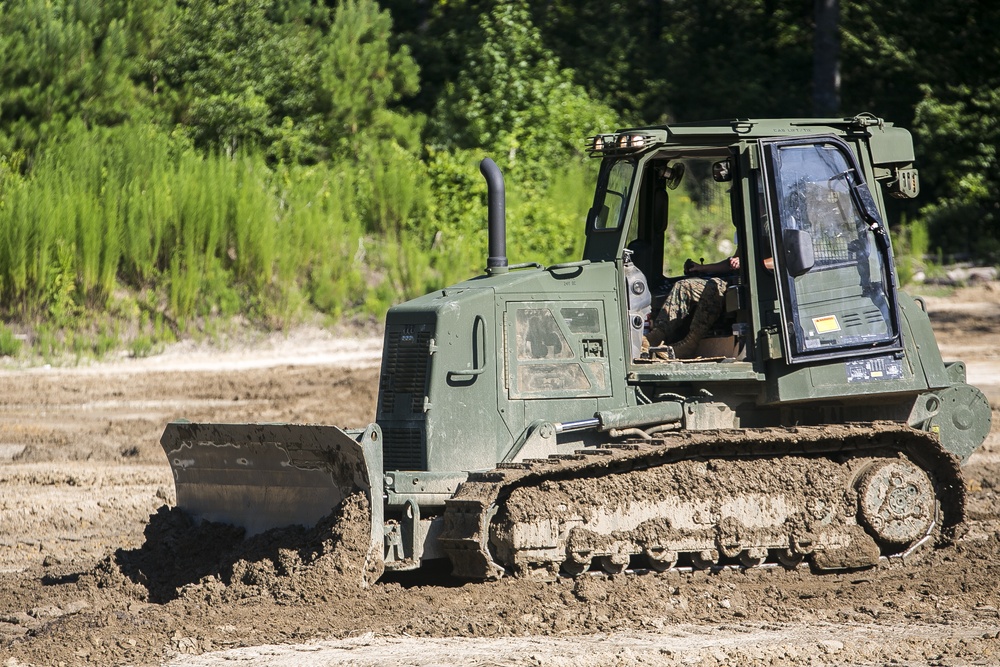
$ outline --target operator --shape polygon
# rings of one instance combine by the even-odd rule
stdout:
[[[650,348],[660,347],[664,342],[675,341],[683,330],[684,325],[689,324],[688,331],[685,337],[669,346],[655,351],[655,357],[666,360],[692,358],[702,338],[723,312],[727,282],[720,274],[736,273],[740,267],[739,252],[738,248],[733,256],[711,264],[697,263],[690,259],[685,262],[684,273],[689,277],[680,280],[673,285],[647,336],[642,337],[642,355],[648,356]]]

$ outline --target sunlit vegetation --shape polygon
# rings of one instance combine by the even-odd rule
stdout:
[[[0,4],[0,280],[0,355],[17,356],[27,347],[43,358],[98,356],[115,351],[144,357],[179,337],[215,334],[231,325],[278,329],[312,318],[378,320],[390,305],[478,274],[486,258],[486,189],[477,162],[491,155],[507,176],[510,261],[552,263],[579,259],[597,166],[581,152],[584,136],[624,125],[725,116],[808,114],[809,31],[803,31],[803,9],[790,0],[744,3],[726,15],[741,29],[713,42],[720,16],[703,3],[675,3],[652,14],[646,4],[489,2],[408,3],[368,0],[149,0],[26,0]],[[936,252],[996,254],[996,166],[997,58],[986,59],[959,84],[961,53],[984,48],[974,31],[950,53],[937,49],[933,63],[907,56],[934,43],[927,30],[959,19],[960,0],[947,0],[925,16],[891,8],[896,23],[872,22],[878,5],[841,2],[845,111],[871,110],[915,128],[928,199],[896,212],[905,221],[897,246],[904,278],[924,269],[924,256]],[[688,196],[682,187],[671,200],[669,267],[678,268],[687,256],[717,258],[732,237],[719,204]],[[979,25],[995,25],[996,10],[978,6]],[[883,95],[875,79],[893,81],[892,95]]]

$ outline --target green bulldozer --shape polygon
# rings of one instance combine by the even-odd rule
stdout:
[[[549,265],[507,263],[504,179],[491,159],[480,164],[488,185],[489,243],[485,274],[394,307],[387,313],[376,421],[357,431],[316,424],[168,424],[161,441],[174,474],[178,508],[200,519],[243,526],[252,535],[278,526],[316,523],[352,494],[364,493],[370,508],[369,572],[412,570],[433,559],[449,559],[455,576],[475,579],[624,570],[808,565],[814,572],[860,568],[905,556],[931,540],[948,540],[963,521],[966,495],[961,467],[990,431],[991,409],[982,392],[967,383],[964,363],[943,361],[922,302],[899,290],[885,214],[886,197],[915,198],[919,189],[911,135],[878,118],[864,113],[851,119],[741,120],[624,129],[588,138],[586,151],[601,162],[593,205],[583,225],[586,238],[582,259]],[[715,189],[725,225],[732,224],[738,269],[723,277],[722,308],[687,359],[664,359],[642,343],[651,321],[680,280],[664,267],[665,249],[672,241],[670,196],[686,172],[702,191]]]

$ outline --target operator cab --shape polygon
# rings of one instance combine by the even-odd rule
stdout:
[[[740,269],[719,275],[726,281],[725,309],[697,350],[693,362],[744,361],[761,373],[765,361],[780,359],[789,364],[901,350],[892,255],[877,195],[868,188],[860,145],[829,133],[789,139],[770,136],[734,138],[720,129],[719,143],[683,144],[660,128],[592,137],[591,154],[603,157],[593,206],[588,216],[584,260],[621,262],[625,276],[623,318],[632,343],[633,366],[640,364],[637,346],[675,283],[684,277],[684,258],[713,262],[736,255]],[[649,299],[639,298],[647,288]]]
[[[626,277],[627,318],[634,359],[638,357],[638,347],[674,285],[685,277],[684,262],[688,258],[708,263],[738,255],[743,262],[741,219],[741,196],[733,194],[732,152],[727,146],[687,150],[665,149],[646,155],[641,161],[631,157],[604,161],[599,179],[598,194],[589,220],[587,244],[584,257],[591,260],[608,252],[622,258]],[[745,359],[746,350],[734,333],[741,331],[739,316],[740,305],[735,288],[743,283],[743,272],[726,268],[714,273],[698,273],[699,277],[723,279],[735,293],[727,299],[727,307],[701,342],[697,356],[702,359]],[[650,297],[645,300],[641,297],[647,289]]]

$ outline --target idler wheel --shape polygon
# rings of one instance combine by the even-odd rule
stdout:
[[[936,501],[933,485],[924,471],[905,460],[893,460],[875,464],[862,475],[857,484],[860,522],[879,543],[889,545],[907,545],[924,536],[930,528],[935,517]]]

